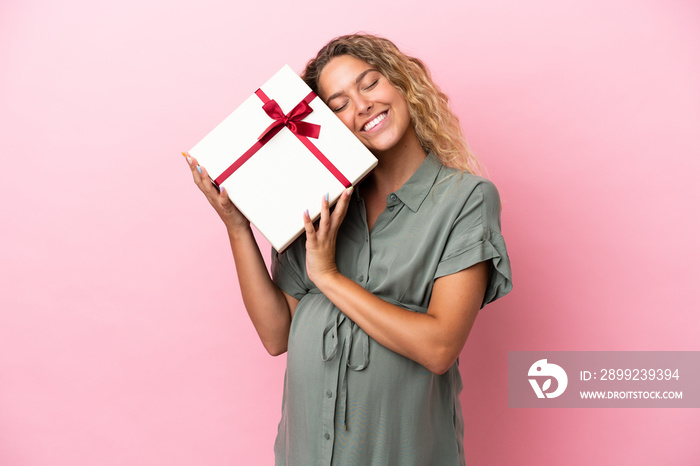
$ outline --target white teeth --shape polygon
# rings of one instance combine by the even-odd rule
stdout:
[[[366,124],[362,129],[364,130],[362,131],[368,131],[378,124],[380,122],[386,117],[386,112],[381,114],[371,121]]]

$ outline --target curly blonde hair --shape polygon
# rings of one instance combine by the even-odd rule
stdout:
[[[316,92],[318,92],[318,80],[323,69],[331,59],[338,56],[347,55],[357,58],[378,69],[401,93],[407,100],[410,115],[414,130],[424,150],[434,153],[444,165],[451,166],[467,172],[477,174],[481,173],[481,164],[470,150],[464,138],[457,116],[450,110],[447,97],[432,80],[428,69],[419,59],[408,56],[400,51],[397,46],[387,39],[372,34],[352,34],[338,37],[332,40],[319,51],[316,57],[308,62],[302,76],[303,80]]]

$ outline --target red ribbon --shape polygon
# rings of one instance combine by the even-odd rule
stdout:
[[[313,111],[309,104],[317,95],[312,91],[286,115],[282,111],[276,101],[270,99],[260,88],[255,93],[263,102],[263,110],[275,121],[258,137],[258,141],[213,181],[218,185],[222,183],[279,132],[282,128],[287,127],[328,170],[347,188],[352,185],[349,181],[320,151],[308,138],[318,138],[321,126],[301,121]]]
[[[307,137],[318,138],[320,131],[320,125],[313,124],[301,121],[313,111],[307,102],[303,100],[287,114],[285,115],[275,100],[269,100],[264,104],[262,108],[269,116],[275,120],[258,138],[259,141],[264,138],[275,129],[285,126],[290,129],[293,133],[302,135]],[[277,132],[276,130],[273,135]]]

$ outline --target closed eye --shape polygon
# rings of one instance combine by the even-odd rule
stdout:
[[[346,102],[341,105],[341,106],[333,108],[332,111],[335,113],[339,112],[346,108],[348,104],[347,100]]]
[[[379,79],[377,78],[370,84],[366,87],[365,86],[364,90],[369,90],[373,88],[377,84]]]

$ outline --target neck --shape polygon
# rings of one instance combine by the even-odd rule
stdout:
[[[392,148],[386,151],[374,152],[375,157],[378,159],[378,164],[370,174],[367,179],[374,188],[381,192],[390,192],[395,191],[401,187],[413,174],[424,161],[426,154],[421,145],[414,131],[407,131],[407,134]]]

